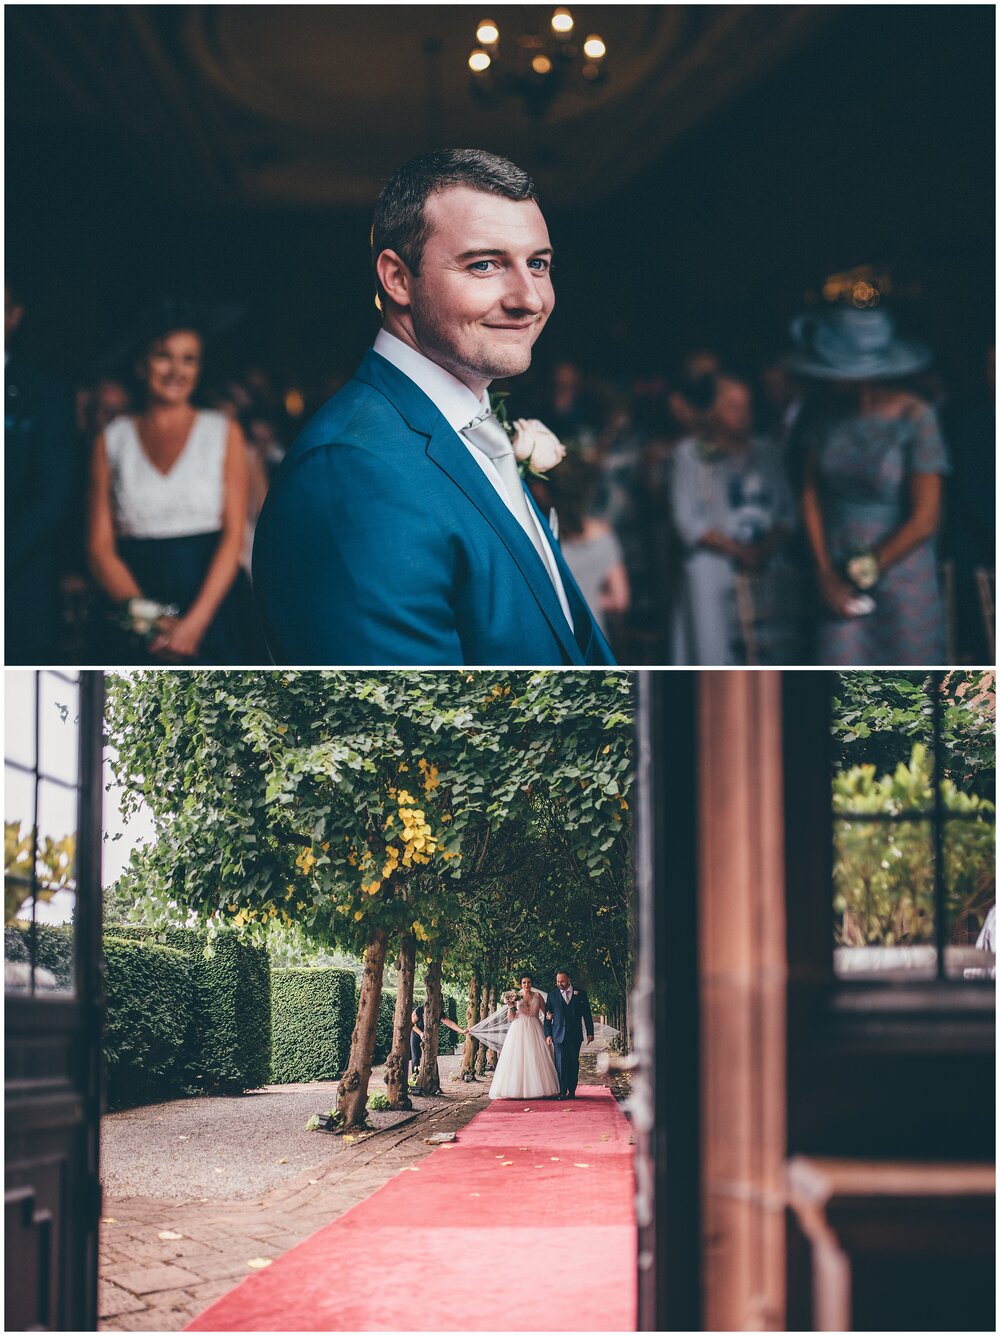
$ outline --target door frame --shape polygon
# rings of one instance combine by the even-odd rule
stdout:
[[[698,673],[690,671],[639,671],[636,698],[635,990],[634,995],[636,1065],[631,1104],[636,1143],[638,1246],[638,1330],[643,1331],[696,1331],[702,1328],[702,1244],[701,1233],[698,920]]]
[[[58,1220],[45,1209],[28,1218],[36,1194],[29,1181],[6,1186],[6,1207],[39,1231],[39,1308],[47,1329],[97,1330],[98,1230],[101,1207],[99,1148],[101,1106],[101,1046],[104,1010],[103,966],[101,946],[102,920],[103,731],[104,673],[94,670],[79,674],[79,773],[74,934],[74,993],[70,996],[5,996],[5,1116],[7,1153],[19,1158],[6,1161],[6,1169],[22,1179],[31,1174],[31,1140],[64,1134],[74,1139],[64,1195],[66,1219]],[[7,1257],[8,1275],[19,1273],[18,1258]],[[55,1269],[46,1287],[46,1265]]]

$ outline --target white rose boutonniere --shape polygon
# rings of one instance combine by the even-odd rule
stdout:
[[[566,449],[556,436],[538,419],[516,419],[513,424],[512,442],[517,460],[525,465],[527,470],[536,474],[545,474],[565,458]]]
[[[553,432],[537,419],[517,419],[512,422],[508,418],[505,401],[508,396],[508,391],[500,391],[490,395],[491,406],[498,420],[511,439],[522,476],[528,472],[540,477],[548,472],[565,458],[566,449]]]

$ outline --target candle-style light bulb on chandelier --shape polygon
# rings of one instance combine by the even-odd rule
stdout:
[[[606,43],[600,35],[591,32],[581,41],[571,11],[563,6],[553,10],[546,29],[523,32],[515,37],[501,34],[498,23],[488,16],[479,21],[475,36],[477,44],[468,57],[473,95],[487,105],[496,105],[506,97],[518,97],[529,117],[541,119],[560,92],[574,88],[586,92],[601,86],[608,79]]]

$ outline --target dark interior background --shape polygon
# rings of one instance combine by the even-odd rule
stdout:
[[[931,341],[951,382],[978,379],[994,321],[994,11],[991,5],[825,6],[776,57],[764,34],[748,75],[734,92],[710,64],[704,80],[718,92],[636,173],[606,193],[596,185],[543,198],[557,253],[557,308],[537,352],[539,366],[569,355],[589,369],[628,377],[669,372],[676,358],[695,345],[716,346],[730,362],[752,365],[783,346],[789,318],[817,295],[828,273],[869,261],[893,276],[895,309],[908,330]],[[371,196],[316,203],[204,186],[204,163],[186,182],[180,163],[197,102],[171,120],[133,84],[126,117],[112,96],[130,59],[113,48],[131,10],[142,15],[169,58],[186,6],[31,6],[7,8],[7,265],[28,298],[21,350],[37,364],[66,376],[79,375],[110,350],[144,301],[162,292],[241,302],[246,308],[233,355],[263,361],[281,381],[318,387],[352,368],[375,329],[366,250]],[[400,152],[466,141],[471,126],[483,143],[484,112],[464,111],[468,31],[483,14],[466,6],[410,8],[407,42],[448,30],[443,49],[454,96],[436,105],[425,88],[426,114]],[[542,133],[528,118],[499,111],[494,149],[511,155],[542,180],[558,136],[583,133],[579,119]],[[392,63],[375,60],[369,74],[388,116],[398,113]],[[367,111],[339,129],[351,152],[362,159],[371,118]],[[697,29],[744,7],[688,7],[678,10]],[[361,7],[335,6],[340,42],[349,50]],[[636,134],[649,133],[639,113],[644,89],[623,55],[619,73],[635,81]],[[218,121],[223,139],[244,133],[245,107]],[[292,14],[309,29],[311,6],[267,7]],[[547,22],[550,6],[526,6],[518,12]],[[627,7],[652,22],[666,7]],[[388,32],[400,7],[382,7]]]

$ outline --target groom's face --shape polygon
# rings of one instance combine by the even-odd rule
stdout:
[[[514,201],[464,187],[454,187],[430,196],[425,205],[425,216],[430,228],[418,275],[412,276],[410,315],[416,340],[423,353],[478,391],[492,380],[522,373],[531,363],[531,350],[554,305],[550,241],[543,216],[535,201]]]

